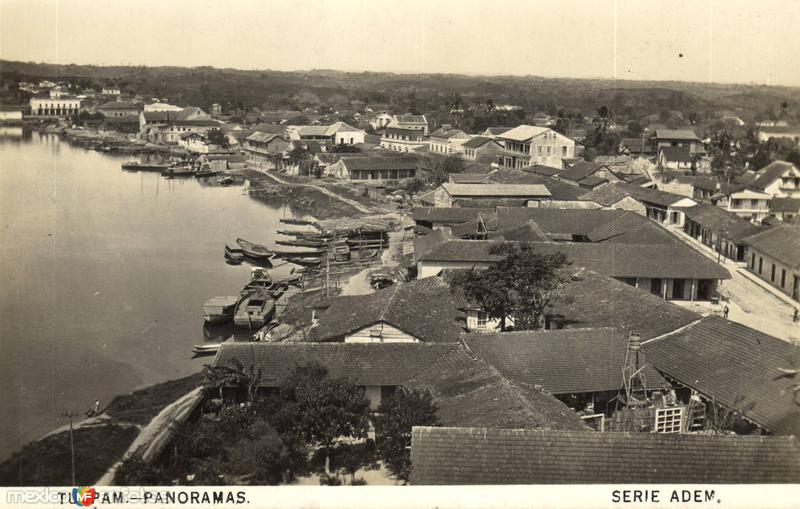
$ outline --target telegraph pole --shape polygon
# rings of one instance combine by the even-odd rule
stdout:
[[[69,419],[70,442],[71,456],[71,460],[72,486],[76,486],[75,465],[74,443],[73,422],[73,417],[79,416],[78,414],[70,411],[61,414],[61,416]]]

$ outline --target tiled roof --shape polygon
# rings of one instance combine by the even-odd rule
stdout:
[[[98,110],[128,110],[137,111],[142,109],[144,105],[133,103],[124,102],[118,101],[111,101],[101,105],[96,108]]]
[[[463,223],[475,218],[480,213],[490,214],[495,212],[494,208],[483,209],[469,208],[470,209],[460,208],[430,207],[417,207],[412,211],[411,216],[414,221],[421,221],[443,223]]]
[[[626,190],[612,183],[608,183],[592,190],[584,194],[580,197],[578,199],[582,201],[592,201],[604,206],[610,206],[631,195]]]
[[[412,467],[411,485],[543,484],[725,484],[756,483],[797,483],[800,479],[800,448],[795,437],[667,434],[645,433],[557,431],[507,429],[414,427],[412,431],[411,461]]]
[[[774,161],[757,172],[758,177],[748,186],[763,191],[771,184],[788,170],[795,167],[792,163],[785,161]]]
[[[579,416],[562,402],[538,389],[517,384],[506,379],[493,367],[481,359],[475,359],[460,345],[429,365],[403,386],[411,388],[429,390],[434,397],[438,424],[442,426],[476,426],[492,428],[520,428],[589,431],[588,427]]]
[[[354,379],[361,386],[379,386],[402,385],[427,366],[458,345],[453,343],[295,343],[227,342],[222,344],[211,366],[230,366],[234,358],[246,367],[252,366],[262,370],[261,387],[277,387],[297,366],[312,362],[318,362],[327,368],[332,377],[346,377]]]
[[[458,136],[466,136],[466,132],[456,129],[447,129],[441,128],[429,134],[431,138],[449,139]]]
[[[330,136],[328,133],[329,126],[319,125],[313,125],[309,126],[300,126],[297,130],[299,136],[314,136],[319,137]]]
[[[286,141],[282,135],[275,133],[255,132],[246,138],[246,140],[259,142],[266,143],[276,138]]]
[[[657,129],[655,135],[657,139],[679,140],[692,141],[700,141],[697,135],[693,130],[687,129],[672,130],[666,129]]]
[[[674,244],[680,242],[674,235],[661,225],[632,211],[620,211],[624,213],[612,217],[608,221],[603,223],[587,232],[586,235],[591,242],[610,242],[636,244]]]
[[[758,226],[748,221],[733,213],[724,210],[718,207],[704,203],[700,203],[694,206],[683,208],[682,209],[687,218],[704,227],[716,233],[721,234],[735,242],[736,242],[746,237],[762,231],[763,227]]]
[[[800,269],[800,225],[780,225],[748,237],[743,242],[754,249],[796,269]]]
[[[587,192],[586,190],[574,185],[552,178],[526,170],[522,170],[502,168],[493,170],[487,177],[487,182],[491,182],[501,184],[513,184],[544,185],[550,191],[552,200],[575,200]]]
[[[679,201],[689,199],[684,196],[655,189],[651,189],[621,182],[610,182],[583,195],[578,199],[593,201],[607,206],[615,203],[626,196],[630,196],[639,201],[667,207]]]
[[[463,330],[463,322],[459,322],[459,313],[448,298],[449,294],[449,286],[440,278],[435,276],[404,283],[399,283],[367,295],[345,296],[333,298],[327,310],[319,319],[319,324],[314,330],[315,337],[322,341],[336,340],[348,334],[377,323],[387,323],[405,332],[421,341],[430,342],[453,342],[458,340],[458,336]]]
[[[800,198],[772,198],[769,202],[770,212],[789,212],[800,213]]]
[[[593,174],[599,170],[606,168],[605,166],[597,163],[586,161],[581,161],[559,173],[558,177],[563,178],[577,182]]]
[[[574,265],[586,268],[607,276],[622,278],[630,277],[649,278],[716,279],[730,279],[729,272],[690,247],[680,243],[648,245],[604,242],[596,243],[564,243],[551,244],[543,243],[531,243],[537,251],[544,253],[563,252]],[[481,263],[497,262],[501,258],[488,252],[497,242],[490,241],[450,240],[441,244],[421,258],[422,261],[436,262],[451,261]]]
[[[499,146],[493,139],[488,137],[482,136],[476,136],[466,142],[461,146],[468,148],[476,149],[482,146],[487,143],[493,143]]]
[[[531,220],[526,224],[503,230],[497,232],[491,236],[491,240],[500,240],[520,242],[529,242],[538,241],[549,242],[550,238],[535,221]]]
[[[414,255],[415,259],[418,259],[446,240],[450,240],[451,236],[446,229],[438,229],[423,235],[416,235],[414,239]]]
[[[550,176],[554,176],[559,174],[566,170],[563,168],[559,168],[551,167],[543,165],[536,164],[529,167],[529,171],[541,175]]]
[[[471,173],[454,173],[449,175],[450,181],[456,183],[468,183],[470,184],[487,182],[488,174],[479,173],[475,174]]]
[[[523,142],[551,130],[550,128],[544,127],[524,125],[520,125],[499,135],[500,138],[515,141]]]
[[[442,186],[452,197],[549,197],[550,193],[544,185],[538,184],[468,184],[444,183]]]
[[[613,327],[626,336],[631,332],[638,332],[644,340],[668,333],[698,320],[700,316],[693,312],[654,295],[612,278],[587,270],[581,270],[575,278],[561,289],[557,298],[552,301],[548,314],[553,322],[561,328]]]
[[[427,124],[427,118],[423,115],[402,114],[400,115],[395,115],[394,118],[398,124]]]
[[[266,123],[260,123],[252,127],[253,131],[265,133],[279,134],[284,135],[287,129],[286,125],[277,125]]]
[[[664,156],[668,162],[688,163],[692,163],[692,158],[688,147],[673,147],[662,147],[660,150],[660,154]]]
[[[531,386],[539,386],[553,394],[569,394],[620,390],[623,386],[622,372],[629,339],[614,328],[566,329],[544,331],[489,332],[462,334],[462,340],[473,353],[493,366],[505,377],[513,381]],[[649,364],[644,371],[649,389],[671,387]]]
[[[648,361],[667,376],[721,404],[740,413],[750,420],[774,433],[800,435],[800,408],[793,399],[792,379],[778,378],[780,368],[790,368],[800,366],[800,349],[795,345],[737,323],[710,315],[691,326],[642,344]]]
[[[499,136],[512,129],[511,127],[488,127],[484,132],[489,134],[490,135],[495,136]]]

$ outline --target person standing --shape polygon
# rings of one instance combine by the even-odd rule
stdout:
[[[729,310],[729,309],[728,305],[725,305],[723,311],[723,316],[726,320],[728,318]]]

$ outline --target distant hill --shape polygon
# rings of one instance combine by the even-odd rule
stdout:
[[[531,76],[473,76],[446,74],[402,74],[367,72],[358,73],[327,70],[298,71],[294,72],[241,70],[206,67],[184,68],[180,67],[100,66],[41,64],[0,60],[0,81],[5,89],[16,80],[33,81],[41,79],[69,79],[86,86],[117,85],[127,91],[147,97],[162,97],[179,104],[190,104],[208,108],[211,103],[219,102],[228,110],[235,108],[250,109],[300,108],[323,105],[339,108],[375,104],[386,105],[397,110],[430,111],[441,110],[453,94],[458,94],[466,103],[481,104],[490,99],[496,104],[517,104],[529,112],[540,111],[555,114],[560,110],[583,112],[590,116],[600,106],[607,105],[615,117],[640,118],[677,112],[678,119],[693,112],[707,119],[723,111],[734,114],[748,121],[775,113],[782,102],[786,102],[792,119],[796,119],[800,106],[800,88],[728,84],[707,84],[691,82],[655,82],[597,79],[546,78]]]

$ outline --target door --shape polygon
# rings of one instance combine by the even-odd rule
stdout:
[[[793,279],[793,287],[792,298],[795,300],[800,301],[800,276],[794,274]]]
[[[662,286],[662,280],[659,278],[653,278],[655,279],[651,279],[651,285],[650,290],[652,294],[656,295],[661,296]]]
[[[684,279],[673,279],[672,295],[672,299],[677,300],[684,300]]]

